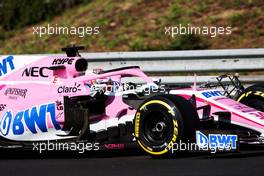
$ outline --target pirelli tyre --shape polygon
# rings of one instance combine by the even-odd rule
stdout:
[[[172,154],[171,150],[176,143],[180,140],[189,141],[193,141],[195,138],[195,130],[199,129],[200,122],[198,115],[196,111],[189,101],[181,97],[174,95],[161,95],[152,97],[141,104],[136,113],[135,120],[135,136],[137,141],[139,145],[144,151],[152,156],[158,157],[168,156]]]
[[[264,112],[264,85],[263,83],[261,84],[256,84],[247,88],[238,96],[237,101],[242,103],[248,106],[256,109],[260,111]]]

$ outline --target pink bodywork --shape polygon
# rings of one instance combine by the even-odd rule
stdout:
[[[231,114],[231,123],[257,131],[261,133],[264,133],[264,113],[262,112],[235,101],[234,100],[219,94],[219,95],[208,98],[203,95],[202,93],[207,92],[212,92],[216,91],[219,92],[219,90],[209,89],[210,90],[200,89],[184,89],[180,90],[173,90],[169,93],[172,94],[176,94],[181,96],[187,99],[190,99],[194,94],[196,97],[197,108],[207,105],[211,105],[211,115],[213,115],[216,121],[218,115],[214,115],[214,113],[219,112],[230,112]],[[202,111],[198,111],[198,115],[202,116]]]
[[[13,140],[29,141],[34,140],[46,140],[59,139],[63,138],[57,133],[63,133],[62,128],[64,124],[64,110],[60,108],[63,103],[63,96],[69,96],[92,95],[94,92],[87,84],[91,85],[97,80],[110,78],[118,83],[122,77],[131,76],[140,77],[147,84],[153,84],[152,79],[147,76],[138,68],[130,68],[122,70],[104,73],[100,74],[90,73],[83,75],[76,71],[74,65],[79,57],[52,56],[50,57],[43,57],[10,72],[10,73],[0,77],[0,104],[6,105],[0,113],[0,127],[1,131],[0,135],[8,139]],[[195,94],[198,107],[208,104],[212,106],[211,112],[228,111],[232,114],[231,119],[232,123],[249,128],[253,129],[262,133],[264,132],[264,114],[260,112],[220,95],[210,98],[205,97],[200,93],[211,90],[187,89],[171,90],[169,94],[176,94],[188,99]],[[48,104],[52,103],[56,105],[55,116],[56,121],[59,125],[60,129],[55,128],[55,124],[52,120],[52,113],[47,113],[46,120],[47,132],[43,132],[37,127],[37,133],[33,134],[23,120],[24,128],[25,132],[21,135],[16,135],[6,131],[8,119],[7,114],[9,111],[13,114],[12,118],[21,111],[29,110],[30,113],[32,107],[39,107],[44,104]],[[121,116],[133,118],[136,110],[131,110],[122,100],[122,95],[124,92],[110,94],[106,103],[106,111],[104,115],[97,117],[89,117],[94,128],[98,128],[97,124],[102,121],[101,125],[106,127],[119,125]],[[26,90],[25,96],[8,92],[8,88]],[[56,59],[66,60],[70,61],[62,64],[53,64]],[[65,69],[50,70],[49,67],[54,66],[61,66],[65,66]],[[14,64],[22,61],[14,56]],[[10,131],[12,126],[15,128],[13,118],[10,123]],[[107,119],[111,124],[106,125]],[[60,107],[56,104],[59,102],[61,103]],[[72,87],[70,91],[65,90]],[[89,60],[88,62],[88,70],[89,68]]]
[[[68,58],[64,56],[58,56],[54,57],[44,57],[33,62],[1,78],[0,85],[0,104],[4,103],[6,106],[4,110],[0,111],[0,122],[3,121],[2,126],[3,129],[4,120],[2,120],[5,116],[6,112],[11,110],[14,117],[20,111],[29,110],[33,107],[38,107],[44,104],[59,102],[63,102],[63,96],[74,96],[89,95],[93,93],[91,89],[87,85],[97,80],[109,78],[118,82],[124,76],[134,76],[142,78],[147,84],[153,81],[143,73],[140,69],[134,68],[100,74],[91,73],[86,75],[82,75],[74,69],[74,65],[77,60],[81,58],[77,57],[73,58]],[[122,100],[122,94],[111,94],[106,102],[105,115],[95,117],[91,116],[91,123],[97,123],[104,120],[111,119],[119,119],[120,115],[125,116],[132,116],[135,114],[135,110],[131,110]],[[40,135],[41,132],[38,128],[39,133],[34,134],[30,133],[29,129],[24,124],[25,132],[23,135],[5,135],[6,138],[18,140],[37,140],[56,139],[60,139],[61,137],[57,135],[58,129],[56,130],[49,114],[47,112],[46,120],[46,124],[49,132],[44,135]],[[55,114],[56,114],[56,121],[63,129],[64,121],[64,110],[57,107]],[[9,88],[15,88],[23,90],[26,90],[25,96],[9,95],[7,92]],[[57,64],[53,65],[54,60],[59,58],[64,59],[72,59],[71,63]],[[66,69],[58,70],[47,69],[52,66],[59,66],[62,65],[66,67]],[[77,87],[77,92],[67,92],[63,91],[68,87]],[[33,75],[38,75],[38,77],[30,76],[26,76],[31,74],[29,70],[34,67],[35,69]]]

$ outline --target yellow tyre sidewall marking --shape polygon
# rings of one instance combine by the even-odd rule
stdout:
[[[177,139],[178,135],[178,124],[176,120],[174,118],[173,121],[173,136],[171,140],[166,147],[162,151],[154,152],[151,148],[146,146],[143,144],[142,144],[140,140],[138,140],[139,135],[139,131],[140,117],[141,113],[139,112],[136,113],[135,126],[135,136],[137,139],[138,144],[140,145],[142,149],[151,154],[156,155],[160,155],[164,154],[170,150],[173,146]],[[164,106],[168,109],[168,112],[174,116],[175,116],[175,113],[172,107],[166,103],[160,100],[152,100],[147,102],[140,107],[140,111],[141,110],[147,106],[147,105],[152,104],[160,104]]]
[[[140,119],[140,115],[142,115],[138,112],[136,113],[135,126],[135,137],[138,138],[139,136],[139,129]]]
[[[264,99],[264,92],[259,91],[255,91],[257,92],[254,92],[254,95],[263,97]]]
[[[251,91],[247,92],[241,95],[237,101],[240,102],[243,98],[247,97],[252,94],[256,96],[260,96],[260,97],[264,98],[264,92],[258,91],[252,92],[254,91]]]
[[[237,101],[240,102],[244,97],[248,97],[251,93],[252,95],[252,91],[248,91],[250,92],[247,92],[241,95]]]
[[[140,109],[140,111],[148,105],[151,104],[156,104],[154,103],[159,104],[160,104],[164,106],[168,109],[168,112],[174,116],[175,116],[175,114],[173,108],[169,107],[171,106],[166,103],[160,100],[152,100],[148,102],[145,103],[145,105],[144,103]]]

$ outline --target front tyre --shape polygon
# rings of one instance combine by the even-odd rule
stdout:
[[[177,139],[181,133],[182,119],[180,111],[175,106],[173,102],[165,98],[161,97],[155,97],[143,103],[139,108],[136,114],[135,121],[135,136],[140,147],[146,152],[151,155],[164,155],[170,151]]]
[[[138,109],[135,118],[135,136],[138,143],[141,148],[147,153],[153,156],[167,156],[172,154],[171,150],[174,144],[181,140],[191,139],[195,133],[195,128],[199,128],[199,119],[197,113],[192,105],[188,101],[181,97],[174,95],[161,95],[159,96],[155,96],[145,101]]]
[[[251,86],[246,89],[245,90],[242,94],[238,96],[237,101],[255,109],[260,111],[264,112],[264,84],[256,84],[252,86]]]

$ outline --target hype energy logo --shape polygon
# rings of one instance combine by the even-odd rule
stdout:
[[[11,110],[8,110],[4,115],[0,121],[0,131],[3,136],[12,135],[23,135],[27,128],[32,134],[36,134],[40,130],[42,132],[48,132],[47,121],[48,114],[55,129],[59,131],[60,127],[56,120],[55,109],[55,103],[48,103],[50,104],[45,104],[38,106],[33,107],[29,109],[21,111],[20,111],[14,115]],[[37,128],[39,129],[38,131]]]
[[[15,68],[13,60],[14,58],[13,56],[9,56],[1,60],[0,61],[0,77],[4,76],[5,75],[10,71],[14,70]]]
[[[206,134],[200,131],[196,131],[196,143],[198,146],[200,150],[204,150],[209,151],[212,153],[216,153],[218,151],[237,151],[238,149],[238,136],[234,134],[209,134],[211,133]]]

